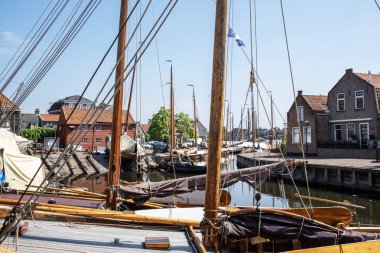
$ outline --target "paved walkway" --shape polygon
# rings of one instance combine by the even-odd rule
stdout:
[[[362,159],[332,158],[328,158],[310,157],[306,160],[308,160],[308,164],[313,165],[322,165],[331,166],[352,168],[359,169],[365,169],[380,170],[380,162],[376,162],[376,160],[372,159]],[[240,154],[239,156],[250,158],[255,158],[268,161],[277,161],[282,159],[282,156],[278,154],[273,154],[275,153],[270,154],[267,152],[263,153],[262,151],[261,153],[255,152],[257,153],[252,153]],[[294,159],[297,161],[301,161],[303,157],[291,156],[286,156],[284,157],[290,159]]]

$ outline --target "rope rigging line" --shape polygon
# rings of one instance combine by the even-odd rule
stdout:
[[[136,65],[146,51],[149,46],[158,32],[166,21],[168,17],[178,2],[178,0],[176,0],[169,10],[170,11],[167,11],[169,7],[172,2],[172,0],[167,4],[167,5],[165,9],[160,16],[160,17],[157,22],[152,28],[148,35],[146,37],[144,41],[140,45],[140,46],[135,54],[136,57],[136,54],[142,49],[142,51],[138,58],[137,57],[137,62],[135,62]],[[5,237],[4,237],[10,229],[10,226],[4,226],[1,230],[1,240],[0,242],[2,242],[7,238]],[[62,159],[62,157],[66,154],[68,149],[66,148],[64,152],[57,160],[53,166],[52,170],[49,173],[50,175],[53,174],[54,170]],[[35,195],[36,197],[34,201],[34,203],[38,200],[39,196],[37,196],[36,196],[36,192],[33,195],[27,202],[28,204],[32,199]],[[106,97],[110,94],[113,89],[120,80],[117,80],[113,86],[108,93]],[[46,177],[36,191],[39,190],[49,177]],[[25,210],[28,210],[25,212],[23,212],[21,219],[30,211],[27,206]],[[159,25],[157,29],[156,26],[165,13],[166,13],[166,15]],[[127,74],[127,78],[130,75],[135,65],[134,64]],[[131,59],[124,71],[128,71],[127,70],[131,63],[134,58]],[[144,44],[149,38],[149,41],[145,47],[145,48],[141,49]],[[11,213],[15,213],[17,205],[12,209]],[[155,28],[156,30],[152,36],[151,36],[150,40],[149,37],[154,30]],[[112,95],[107,104],[109,104],[114,95]],[[21,220],[17,219],[16,224]],[[46,189],[47,185],[44,187],[44,191]],[[88,132],[92,129],[88,129],[87,132]],[[21,203],[19,199],[18,204]],[[101,113],[97,116],[100,117]],[[74,110],[73,110],[71,114],[70,113],[71,116]],[[83,123],[84,118],[81,122]],[[115,90],[114,94],[117,92]],[[126,22],[129,19],[127,18]],[[31,183],[34,180],[32,179]],[[27,186],[30,187],[30,184]],[[117,66],[118,62],[117,64],[114,66]],[[105,108],[103,108],[104,112]],[[71,149],[72,151],[72,147],[70,147]],[[105,99],[104,97],[103,102]],[[125,25],[126,21],[124,24]],[[125,54],[125,49],[124,52]],[[121,78],[120,76],[119,79]],[[100,93],[102,92],[101,90]],[[94,126],[93,124],[92,127]],[[75,151],[76,147],[74,150]],[[50,149],[49,152],[51,151]],[[24,207],[25,209],[25,204]]]
[[[289,45],[288,40],[284,11],[283,4],[282,0],[280,0],[280,4],[282,17],[284,33],[286,45],[288,60],[290,73],[294,100],[296,108],[298,108],[297,105],[295,90],[294,78],[293,75],[292,66],[291,62]],[[301,148],[303,159],[305,179],[306,179],[306,183],[309,199],[309,205],[311,210],[311,214],[307,211],[308,215],[309,214],[310,218],[313,218],[313,208],[310,196],[310,190],[309,186],[307,170],[305,156],[303,149],[303,145],[302,144]],[[300,135],[301,144],[302,142],[302,135]],[[296,110],[297,114],[297,119],[298,117],[298,110]],[[298,122],[298,125],[300,129],[300,122]],[[293,178],[291,176],[292,180],[293,182]],[[286,166],[288,170],[288,166]]]
[[[374,0],[375,3],[379,10],[380,12],[380,6],[378,2],[376,1],[378,0]]]
[[[44,15],[46,11],[47,11],[49,7],[52,2],[52,0],[50,0],[48,4],[37,20],[32,27],[20,45],[12,56],[10,60],[8,62],[4,68],[0,73],[0,75],[1,77],[11,63],[18,53],[19,51],[27,40],[27,39],[32,32],[33,30]],[[1,80],[3,80],[2,78]]]
[[[2,118],[0,124],[4,122],[14,113],[14,109],[16,106],[20,106],[35,88],[50,69],[62,54],[78,33],[99,4],[101,0],[97,0],[95,1],[91,1],[82,12],[65,36],[60,42],[58,46],[54,47],[58,42],[59,38],[64,34],[62,33],[58,38],[59,32],[56,36],[57,39],[55,43],[51,42],[44,54],[40,59],[46,54],[50,56],[46,56],[44,62],[40,64],[40,65],[27,82],[29,82],[18,99],[15,102],[13,107],[3,119]],[[62,26],[60,31],[65,30],[70,22],[68,22]],[[66,21],[72,20],[73,16],[69,17]],[[27,75],[29,76],[33,70]],[[36,64],[33,69],[36,68]],[[49,53],[46,52],[49,50]]]
[[[64,1],[58,1],[55,7],[59,4],[64,3],[63,4],[60,9],[55,10],[52,16],[49,15],[45,20],[48,19],[49,23],[43,25],[40,32],[34,36],[33,37],[31,41],[32,44],[15,69],[4,84],[0,90],[0,93],[3,93],[5,89],[6,89],[10,82],[16,75],[21,68],[25,63],[30,56],[37,47],[47,33],[58,18],[63,11],[67,5],[68,1],[62,2]],[[37,36],[34,40],[34,42],[33,43],[33,39],[36,35]],[[27,47],[23,50],[24,53],[24,51]],[[20,57],[22,54],[21,52]]]

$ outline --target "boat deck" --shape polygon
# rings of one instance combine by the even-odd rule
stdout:
[[[194,252],[188,240],[184,229],[149,227],[136,225],[127,228],[114,226],[97,225],[82,223],[70,223],[50,221],[37,221],[29,220],[29,230],[22,236],[17,239],[18,252],[111,252],[115,253],[120,252],[160,252],[164,251],[177,252]],[[168,237],[171,245],[170,250],[163,250],[145,249],[143,243],[146,237],[153,237],[151,236]],[[17,250],[13,244],[13,236],[5,240],[1,246],[10,250]],[[115,239],[119,239],[119,244],[114,243]]]

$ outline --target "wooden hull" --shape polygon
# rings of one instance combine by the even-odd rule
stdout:
[[[176,162],[173,164],[169,162],[167,165],[167,170],[171,172],[173,172],[175,168],[175,172],[181,173],[196,174],[205,174],[207,173],[207,169],[206,165],[197,165],[193,163],[187,162],[180,162],[176,163]]]
[[[320,247],[305,249],[296,250],[290,251],[286,251],[286,253],[340,253],[342,252],[347,253],[352,253],[356,252],[365,253],[376,253],[380,251],[380,241],[369,241],[365,242],[361,242],[345,244],[342,244],[330,246]]]

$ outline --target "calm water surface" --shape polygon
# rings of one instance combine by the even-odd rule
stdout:
[[[345,192],[338,190],[324,189],[323,187],[313,186],[310,190],[311,196],[339,201],[347,200],[356,205],[366,206],[365,210],[357,209],[357,222],[364,224],[376,224],[380,225],[380,196],[372,195],[366,195],[359,192]],[[264,182],[261,188],[262,197],[260,205],[268,207],[302,207],[302,203],[293,195],[297,192],[295,187],[289,183],[285,183],[284,187],[285,189],[286,199],[281,198],[278,182],[275,180]],[[252,206],[255,192],[251,186],[245,183],[239,182],[230,187],[226,190],[231,194],[232,200],[230,205],[243,206]],[[171,179],[175,178],[174,174],[155,170],[147,173],[138,178],[136,173],[132,171],[122,172],[121,179],[132,182],[137,181],[149,181],[154,182]],[[83,178],[71,183],[76,186],[84,186],[93,191],[99,191],[100,186],[103,185],[104,178],[87,180]],[[232,170],[237,169],[236,162],[236,157],[232,156],[222,160],[222,170]],[[297,185],[299,192],[303,195],[307,195],[307,191],[306,187]],[[325,203],[312,201],[312,206],[332,206]],[[190,176],[189,174],[180,174],[176,173],[176,178]],[[309,204],[309,200],[305,200],[305,204]]]

